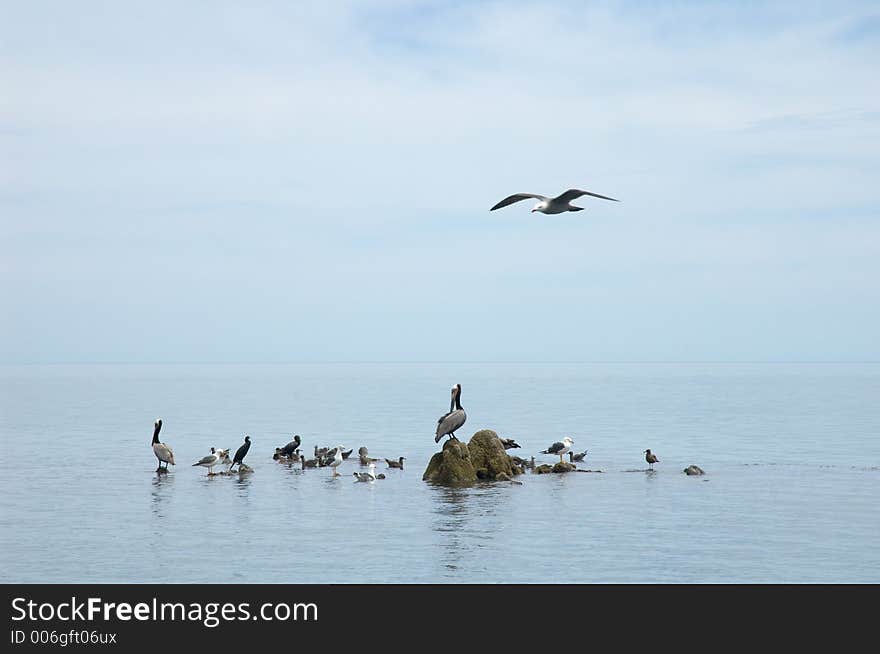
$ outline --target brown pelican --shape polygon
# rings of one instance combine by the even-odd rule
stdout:
[[[438,424],[435,439],[436,444],[443,436],[448,435],[452,438],[458,440],[454,432],[463,426],[466,420],[467,416],[460,403],[461,389],[461,385],[457,384],[451,388],[451,394],[450,411],[438,419]]]
[[[385,459],[387,464],[391,468],[396,468],[403,469],[403,461],[406,459],[402,455],[397,461],[393,460]]]
[[[238,448],[234,456],[232,464],[230,465],[230,469],[239,463],[239,468],[240,470],[244,458],[248,452],[250,448],[251,444],[250,437],[246,435],[244,444]]]
[[[564,464],[563,455],[569,452],[574,442],[570,437],[565,437],[562,441],[553,443],[547,450],[541,451],[542,454],[558,454],[560,457],[560,462]]]
[[[646,462],[649,464],[649,468],[653,471],[653,464],[660,461],[659,460],[656,455],[652,453],[650,449],[646,449],[644,452],[646,456],[645,457]]]
[[[512,439],[508,438],[504,438],[500,439],[505,450],[510,449],[522,447]]]
[[[200,466],[208,468],[208,475],[213,475],[213,467],[219,463],[221,459],[214,447],[211,447],[211,455],[207,455],[191,466]]]
[[[172,449],[166,444],[159,442],[159,435],[162,425],[162,419],[157,419],[154,424],[154,432],[152,440],[152,449],[159,462],[157,472],[167,472],[167,467],[169,463],[175,465],[173,453]],[[160,464],[165,463],[165,468]]]
[[[568,189],[557,197],[549,198],[541,195],[526,193],[520,193],[509,196],[499,202],[489,210],[492,211],[529,198],[540,200],[533,208],[532,212],[540,212],[546,214],[557,214],[572,211],[580,211],[585,208],[571,205],[571,201],[585,195],[618,202],[619,200],[587,191],[576,189]]]

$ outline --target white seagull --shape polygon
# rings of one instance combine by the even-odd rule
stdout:
[[[162,419],[157,419],[154,424],[154,432],[152,442],[152,449],[159,462],[157,472],[167,472],[167,467],[169,463],[175,465],[173,453],[172,449],[166,444],[159,442],[159,435],[162,425]],[[160,464],[165,463],[165,468]]]
[[[564,462],[563,455],[569,452],[574,442],[570,437],[566,437],[560,442],[555,442],[547,449],[540,452],[543,454],[558,454],[560,457],[560,462]]]
[[[207,455],[192,465],[192,467],[199,466],[208,468],[208,475],[213,475],[213,467],[219,463],[222,460],[213,446],[211,449],[211,454]]]
[[[343,448],[341,445],[337,445],[335,453],[333,458],[328,464],[333,470],[333,476],[339,476],[337,469],[343,460]]]
[[[546,214],[557,214],[572,211],[580,211],[585,208],[571,205],[570,202],[582,196],[586,195],[612,201],[619,202],[619,200],[587,191],[576,189],[570,189],[553,198],[549,198],[542,195],[525,193],[514,194],[502,200],[489,210],[492,211],[529,198],[540,200],[532,209],[532,212],[540,212]]]

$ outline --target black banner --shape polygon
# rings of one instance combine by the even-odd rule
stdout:
[[[87,648],[128,650],[136,646],[187,641],[206,647],[254,646],[285,643],[347,646],[360,642],[377,646],[398,643],[405,636],[420,636],[422,646],[435,640],[442,649],[482,643],[504,649],[516,643],[584,643],[597,641],[629,643],[662,641],[687,646],[721,638],[725,643],[777,636],[789,644],[807,637],[813,643],[824,633],[842,645],[871,624],[878,595],[876,586],[552,585],[12,585],[4,586],[8,652],[38,648]]]

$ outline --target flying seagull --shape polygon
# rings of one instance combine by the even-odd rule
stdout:
[[[451,388],[451,394],[450,411],[439,418],[435,438],[435,443],[439,442],[443,436],[449,435],[451,439],[458,440],[454,433],[457,430],[462,427],[466,420],[467,416],[460,403],[461,389],[461,385],[457,384]]]
[[[585,208],[571,205],[570,202],[582,196],[586,195],[612,201],[619,202],[619,200],[587,191],[576,189],[570,189],[553,198],[549,198],[542,195],[523,193],[514,194],[502,200],[489,210],[492,211],[529,198],[540,200],[531,211],[547,214],[557,214],[572,211],[580,211]]]
[[[560,442],[555,442],[545,450],[540,452],[543,454],[558,454],[560,457],[560,463],[564,462],[563,455],[569,452],[574,442],[570,437],[566,437]]]
[[[167,472],[167,467],[169,463],[175,465],[172,449],[166,444],[159,442],[159,435],[162,425],[162,419],[157,419],[154,424],[154,433],[152,441],[152,449],[159,462],[157,472]],[[161,464],[164,462],[165,464],[164,469]]]

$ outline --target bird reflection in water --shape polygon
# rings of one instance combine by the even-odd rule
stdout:
[[[432,530],[442,536],[437,542],[440,549],[438,559],[449,572],[456,571],[468,564],[463,561],[472,550],[484,548],[486,540],[494,539],[494,517],[498,513],[500,500],[505,497],[504,493],[491,486],[458,487],[437,485],[433,487],[437,501],[433,512],[437,516]]]
[[[249,494],[252,478],[252,474],[249,472],[239,472],[241,473],[234,477],[234,481],[238,495],[243,498],[249,498]]]
[[[159,518],[164,518],[164,503],[168,501],[172,494],[175,476],[165,473],[160,473],[156,472],[152,477],[151,500],[151,508],[154,515]]]
[[[441,535],[439,542],[440,548],[440,555],[438,559],[447,570],[454,571],[458,569],[458,562],[463,553],[464,546],[462,539],[467,526],[468,510],[468,488],[437,486],[434,488],[438,500],[434,509],[437,519],[432,530]]]

